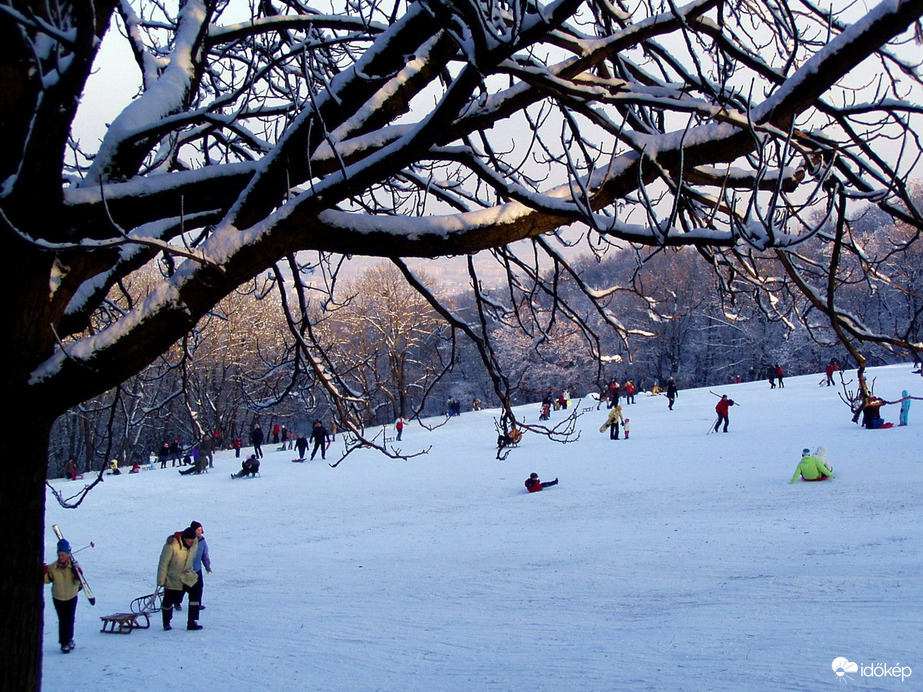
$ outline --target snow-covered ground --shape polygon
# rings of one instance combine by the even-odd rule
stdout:
[[[641,395],[627,408],[632,439],[611,441],[597,430],[607,415],[589,400],[575,401],[581,438],[566,447],[529,433],[504,463],[495,460],[494,410],[466,413],[431,432],[409,423],[401,447],[430,453],[403,462],[364,449],[334,469],[321,460],[293,465],[293,454],[267,446],[260,480],[230,480],[240,463],[222,451],[210,475],[180,477],[173,468],[107,478],[77,511],[64,510],[48,495],[46,560],[55,560],[52,524],[58,523],[75,547],[96,542],[78,556],[98,600],[93,608],[81,596],[73,654],[60,654],[49,590],[45,612],[45,690],[706,690],[923,689],[923,586],[921,580],[923,481],[923,402],[914,402],[908,427],[869,431],[854,425],[835,388],[819,387],[820,374],[788,379],[784,389],[771,390],[765,381],[714,388],[742,404],[732,408],[729,434],[707,434],[717,400],[707,389],[682,391],[671,413],[664,397]],[[166,536],[193,521],[203,523],[215,571],[205,579],[203,631],[185,631],[183,612],[166,633],[155,615],[150,629],[123,635],[101,634],[99,616],[128,609],[131,599],[154,591],[157,559]],[[804,447],[826,446],[837,479],[823,483],[788,483]],[[923,396],[923,381],[906,365],[871,370],[876,394],[892,401],[905,389]],[[560,485],[527,495],[523,481],[532,470]],[[831,663],[841,656],[859,668],[838,678]],[[538,404],[520,409],[529,421],[537,420]],[[898,406],[886,406],[883,417],[897,423]]]

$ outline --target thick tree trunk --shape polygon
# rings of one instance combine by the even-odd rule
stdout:
[[[0,690],[40,690],[43,641],[43,586],[45,494],[48,443],[52,420],[47,420],[28,406],[22,406],[14,399],[6,415],[6,433],[0,443],[0,457],[5,461],[4,480],[0,487],[0,523],[8,539],[4,547],[4,568],[0,574],[0,654]]]

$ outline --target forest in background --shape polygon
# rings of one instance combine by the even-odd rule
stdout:
[[[630,379],[645,392],[673,376],[680,389],[766,379],[770,366],[781,365],[787,376],[822,371],[832,358],[846,368],[858,367],[839,342],[825,315],[791,292],[752,292],[722,281],[704,256],[693,249],[626,249],[598,260],[584,255],[572,263],[583,284],[620,287],[605,298],[605,309],[618,320],[620,331],[608,330],[570,277],[544,276],[555,295],[532,294],[531,322],[523,321],[524,310],[508,304],[508,289],[481,290],[496,306],[489,327],[497,358],[509,379],[513,404],[539,402],[549,388],[579,395],[600,390],[613,378],[623,383]],[[307,435],[314,418],[332,426],[338,412],[303,362],[281,307],[279,275],[267,274],[234,292],[160,359],[124,384],[69,411],[56,422],[50,443],[51,475],[61,475],[68,458],[74,457],[85,471],[101,471],[113,457],[122,463],[143,462],[164,442],[177,438],[188,449],[206,434],[216,435],[224,449],[237,437],[246,444],[254,424],[268,431],[276,424]],[[385,425],[397,419],[445,415],[450,396],[469,411],[476,398],[486,407],[498,407],[489,374],[472,345],[459,338],[389,263],[364,267],[337,286],[334,297],[311,305],[312,331],[350,387],[349,398],[361,403],[362,425]],[[875,278],[866,276],[858,261],[839,288],[840,308],[882,333],[909,322],[923,309],[920,294],[923,258],[916,248],[887,259],[894,247],[878,245],[881,225],[894,222],[870,206],[853,221],[854,238],[874,260],[903,275],[902,289],[885,282],[868,291]],[[420,279],[465,319],[474,319],[475,307],[457,286],[437,283],[421,272]],[[891,348],[866,344],[867,365],[889,364],[912,358]],[[127,288],[122,300],[139,301],[152,283],[141,280]],[[564,303],[570,312],[567,320],[556,314]],[[601,335],[595,343],[587,335]]]

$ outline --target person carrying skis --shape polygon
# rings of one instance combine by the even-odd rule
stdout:
[[[325,459],[326,447],[329,438],[329,434],[319,419],[314,421],[313,428],[311,434],[311,440],[313,441],[314,445],[310,459],[313,460],[319,449],[323,459]]]
[[[723,432],[728,433],[729,417],[729,408],[735,404],[735,402],[727,397],[727,395],[722,395],[721,398],[715,408],[718,418],[714,426],[714,432],[718,432],[719,428],[723,421]]]
[[[198,541],[195,529],[189,527],[180,532],[176,532],[168,537],[160,555],[157,573],[157,586],[164,588],[161,611],[164,631],[172,630],[171,623],[174,609],[181,605],[185,593],[190,593],[190,598],[187,616],[187,630],[201,630],[202,626],[197,622],[199,614],[199,601],[194,598],[192,591],[198,580],[193,565],[198,546]]]
[[[553,481],[541,482],[537,474],[532,472],[527,480],[523,483],[530,493],[540,491],[547,487],[553,486],[558,484],[558,480],[556,477]]]
[[[805,448],[802,453],[802,458],[798,465],[790,482],[791,485],[800,477],[809,482],[818,481],[822,481],[834,477],[831,469],[815,456],[812,456],[810,450]]]
[[[58,617],[59,629],[59,641],[62,653],[69,653],[75,646],[73,639],[75,617],[78,593],[81,587],[80,580],[71,559],[71,547],[67,539],[60,539],[57,545],[58,560],[50,565],[45,564],[43,579],[45,584],[52,583],[52,599]]]

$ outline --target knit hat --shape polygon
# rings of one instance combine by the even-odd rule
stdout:
[[[202,524],[196,521],[192,521],[190,524],[190,528],[194,530],[199,529],[197,528],[202,528]]]
[[[182,531],[181,537],[186,540],[194,540],[197,538],[195,529],[191,527],[188,527]]]
[[[803,456],[807,456],[811,454],[810,449],[805,448],[802,452]]]
[[[57,544],[57,552],[71,553],[71,546],[69,542],[65,539],[60,539]]]

